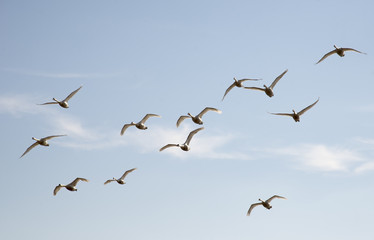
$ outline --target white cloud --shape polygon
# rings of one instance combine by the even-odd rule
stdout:
[[[335,171],[350,171],[365,160],[363,159],[357,151],[343,148],[339,147],[333,147],[320,144],[305,144],[279,149],[277,149],[276,152],[287,156],[290,156],[292,161],[298,162],[299,166],[304,169],[311,170],[330,172]]]
[[[23,95],[16,95],[14,96],[0,96],[0,113],[7,113],[11,114],[15,116],[19,116],[26,113],[29,114],[33,114],[38,113],[41,111],[39,107],[34,103],[35,101],[31,97]]]
[[[211,135],[211,133],[207,134],[204,130],[196,134],[192,139],[190,143],[190,151],[186,152],[177,147],[164,150],[161,154],[165,154],[184,159],[192,157],[198,158],[221,159],[247,159],[249,158],[247,154],[238,152],[228,152],[224,150],[226,144],[234,140],[234,135],[230,134]],[[132,139],[126,143],[138,147],[144,152],[158,152],[160,148],[169,143],[175,143],[180,144],[184,143],[189,133],[198,126],[186,124],[178,128],[173,127],[167,128],[159,126],[150,126],[146,133],[142,133],[138,131],[140,130],[130,131],[135,129],[128,129],[122,137]]]
[[[31,70],[17,69],[13,69],[7,68],[9,69],[3,69],[3,70],[14,73],[24,75],[40,77],[45,78],[69,79],[80,78],[78,79],[97,78],[102,78],[114,76],[119,75],[117,74],[112,74],[114,73],[108,74],[89,73],[84,73],[64,72],[53,72],[39,71]]]

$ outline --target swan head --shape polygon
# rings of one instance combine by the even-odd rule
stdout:
[[[52,98],[55,102],[59,103],[59,102],[56,98]]]
[[[295,110],[293,108],[292,111],[295,115],[297,114]]]
[[[259,198],[258,200],[261,202],[265,202],[263,200]]]
[[[134,122],[132,122],[129,124],[136,125],[136,123]]]
[[[193,117],[192,114],[188,113],[188,115],[192,118]]]
[[[268,88],[264,83],[263,87],[266,89],[268,89]]]
[[[38,141],[40,139],[36,139],[35,137],[32,137],[33,140]]]
[[[236,77],[233,77],[234,81],[237,82],[237,81]]]

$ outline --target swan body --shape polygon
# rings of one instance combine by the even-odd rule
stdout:
[[[367,54],[362,52],[361,52],[352,48],[338,48],[335,44],[334,47],[335,49],[325,54],[316,64],[320,63],[322,61],[328,57],[329,56],[336,53],[338,55],[341,57],[344,57],[345,55],[345,51],[353,51],[363,54]]]
[[[203,127],[196,129],[190,132],[186,140],[183,144],[168,144],[162,147],[159,151],[162,151],[167,148],[172,147],[179,147],[184,151],[189,151],[190,149],[189,145],[192,138],[196,133],[204,129],[204,127]]]
[[[298,112],[297,113],[294,109],[293,111],[292,109],[293,113],[270,113],[274,115],[289,116],[293,118],[295,122],[300,122],[300,116],[313,107],[319,100],[319,98],[318,97],[317,101]]]
[[[285,70],[284,72],[275,79],[269,87],[268,87],[265,85],[262,86],[265,88],[251,87],[244,87],[245,89],[249,89],[262,91],[265,92],[266,95],[270,97],[273,97],[274,95],[273,89],[278,82],[288,71],[289,70]]]
[[[25,152],[24,152],[20,158],[24,156],[26,154],[32,149],[36,146],[39,145],[45,146],[49,146],[49,142],[48,144],[47,140],[57,137],[65,136],[67,135],[51,135],[53,136],[49,136],[39,139],[32,137],[32,139],[36,141],[36,142],[31,145],[31,146],[27,148]]]
[[[131,124],[126,124],[122,127],[120,135],[123,135],[126,129],[131,126],[134,126],[139,129],[144,130],[148,129],[149,128],[145,126],[145,122],[146,122],[148,118],[153,117],[161,117],[161,116],[154,114],[147,114],[141,121],[137,123],[133,122],[129,123]]]
[[[260,199],[258,200],[261,202],[252,204],[247,212],[247,216],[249,216],[254,207],[261,205],[266,208],[270,210],[273,207],[270,204],[271,201],[276,198],[285,199],[287,198],[281,196],[275,195],[273,196],[265,201],[264,201]]]
[[[60,189],[64,187],[65,188],[70,191],[77,191],[77,190],[76,186],[79,181],[89,182],[88,181],[88,180],[84,178],[76,178],[75,180],[67,185],[64,185],[60,184],[56,186],[53,192],[54,195],[56,195]]]
[[[105,185],[113,181],[117,181],[118,183],[122,185],[126,183],[124,180],[125,177],[131,172],[137,169],[135,168],[131,168],[133,169],[128,170],[118,179],[115,178],[107,180],[104,184]]]
[[[243,79],[237,80],[234,76],[233,80],[234,78],[234,83],[233,83],[229,86],[225,92],[224,97],[223,95],[222,102],[223,100],[229,91],[235,87],[241,88],[244,87],[243,84],[243,82],[248,81],[257,81],[262,79]]]
[[[69,108],[68,102],[82,87],[81,85],[80,87],[68,95],[64,100],[60,101],[55,98],[53,98],[54,102],[47,102],[42,104],[38,104],[41,105],[58,104],[62,107],[65,108]]]
[[[201,111],[198,115],[194,116],[189,113],[188,112],[188,116],[180,116],[178,120],[177,121],[176,126],[179,127],[183,120],[187,118],[191,118],[194,123],[201,125],[203,124],[202,117],[205,113],[209,111],[213,111],[218,113],[221,114],[222,112],[222,111],[215,108],[210,107],[206,107],[205,109]]]

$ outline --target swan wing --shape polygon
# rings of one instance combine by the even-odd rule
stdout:
[[[105,185],[113,181],[117,181],[113,179],[109,179],[111,180],[107,180],[104,184]]]
[[[81,181],[88,182],[88,180],[84,178],[77,178],[69,184],[68,185],[75,187],[78,182]]]
[[[120,179],[123,180],[124,180],[125,177],[131,172],[137,169],[138,168],[133,168],[129,170],[128,170],[122,175]]]
[[[81,85],[80,87],[68,95],[68,96],[63,100],[67,102],[68,101],[83,87]]]
[[[266,200],[267,203],[270,203],[273,199],[277,198],[282,199],[287,199],[287,198],[277,195],[275,195]]]
[[[245,79],[236,80],[240,83],[247,81],[257,81],[262,79],[251,79],[243,78]]]
[[[144,124],[147,119],[151,117],[162,117],[156,114],[146,114],[148,115],[144,115],[146,116],[139,122]]]
[[[24,156],[26,154],[32,149],[36,146],[40,144],[37,142],[36,142],[34,143],[26,149],[26,150],[22,155],[20,158]]]
[[[158,151],[162,151],[167,148],[174,147],[179,147],[179,144],[168,144],[164,146]]]
[[[250,89],[254,90],[265,91],[265,89],[264,88],[252,87],[243,87],[246,89]]]
[[[186,118],[190,118],[190,116],[188,116],[182,115],[184,116],[180,116],[177,121],[176,126],[179,127],[179,126]]]
[[[134,126],[136,124],[126,124],[122,127],[120,135],[123,135],[126,129],[131,126]]]
[[[47,140],[57,137],[68,136],[66,135],[51,135],[53,136],[48,136],[41,139],[42,140]]]
[[[343,51],[354,51],[362,54],[366,54],[367,53],[361,52],[352,48],[342,48]]]
[[[288,116],[292,117],[294,115],[290,113],[270,113],[270,114],[284,116]]]
[[[247,212],[247,216],[249,216],[254,207],[259,206],[257,205],[262,205],[262,203],[254,203],[256,204],[252,204],[248,210]]]
[[[56,102],[45,102],[47,103],[37,104],[40,105],[44,105],[55,104],[59,104]]]
[[[189,145],[192,138],[196,133],[204,129],[204,127],[202,127],[197,129],[196,129],[190,132],[184,144]]]
[[[298,115],[302,115],[303,114],[311,108],[316,104],[318,104],[316,103],[320,100],[319,99],[318,97],[317,101],[310,105],[305,108],[299,112],[298,111]]]
[[[225,92],[224,97],[223,95],[222,102],[223,100],[229,91],[233,88],[234,88],[235,84],[235,82],[229,86]]]
[[[63,186],[59,185],[57,186],[56,186],[53,192],[54,196],[55,196],[62,187]]]
[[[337,52],[337,49],[335,49],[325,54],[316,64],[320,63],[322,61],[329,56]]]
[[[205,109],[200,112],[197,116],[199,118],[201,118],[205,113],[209,111],[213,111],[218,113],[221,114],[222,112],[221,110],[214,108],[210,107],[206,107]]]
[[[288,69],[287,69],[273,81],[269,88],[272,89],[273,89],[278,82],[288,71]]]

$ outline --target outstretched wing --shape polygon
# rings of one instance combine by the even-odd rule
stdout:
[[[204,129],[204,127],[203,127],[196,129],[190,132],[184,144],[185,144],[189,145],[192,138],[196,133]]]
[[[290,113],[270,113],[270,114],[284,116],[288,116],[292,117],[294,115]]]
[[[221,114],[222,112],[221,110],[214,108],[210,107],[206,107],[205,109],[200,112],[197,116],[197,117],[201,118],[205,113],[209,111],[213,111],[218,113]]]
[[[367,53],[361,52],[352,48],[342,48],[343,51],[354,51],[362,54],[366,54]]]
[[[42,140],[47,140],[57,137],[68,136],[66,135],[51,135],[53,136],[48,136],[41,139]]]
[[[275,195],[266,200],[267,203],[270,203],[273,199],[277,198],[282,199],[288,199],[286,198],[281,196]]]
[[[125,124],[121,130],[120,136],[121,135],[123,135],[126,129],[131,126],[134,126],[136,124]]]
[[[251,80],[252,81],[257,81],[262,79],[245,79],[247,78],[243,79],[237,80],[239,83],[243,83],[242,82]]]
[[[265,91],[265,89],[264,88],[252,87],[243,87],[246,89],[250,89],[254,90]]]
[[[298,115],[302,115],[303,114],[311,108],[316,104],[318,104],[316,103],[320,100],[319,99],[318,97],[317,101],[310,105],[305,108],[299,112],[298,111]]]
[[[55,196],[62,187],[63,186],[59,185],[57,186],[56,186],[53,192],[54,196]]]
[[[117,181],[113,179],[109,179],[111,180],[107,180],[104,184],[105,185],[113,181]]]
[[[32,149],[40,143],[36,142],[34,143],[26,149],[26,150],[22,155],[20,158],[21,158],[26,154]]]
[[[38,104],[38,105],[42,105],[55,104],[59,104],[56,102],[45,102],[47,103]]]
[[[262,205],[262,203],[254,203],[256,204],[252,204],[247,212],[247,216],[249,216],[253,208],[259,205]]]
[[[68,96],[63,100],[67,102],[68,101],[83,87],[81,85],[80,87],[68,95]]]
[[[74,181],[69,184],[67,184],[75,187],[78,182],[81,181],[88,182],[88,180],[84,178],[76,178]]]
[[[187,118],[190,118],[190,116],[188,116],[182,115],[184,116],[180,116],[177,121],[176,126],[179,127],[179,126],[182,122],[184,120]]]
[[[131,172],[137,169],[138,168],[133,168],[129,170],[128,170],[122,175],[120,179],[123,180],[124,180],[125,177]]]
[[[234,88],[235,84],[235,82],[229,86],[225,92],[224,97],[223,95],[222,102],[224,98],[231,89]]]
[[[162,117],[156,114],[148,114],[139,122],[144,124],[147,119],[151,117]]]
[[[288,71],[288,69],[287,69],[273,81],[269,88],[272,89],[274,88],[277,83]]]
[[[167,148],[174,147],[179,147],[179,144],[168,144],[164,146],[158,151],[162,151]]]
[[[335,49],[331,51],[324,55],[316,64],[320,63],[322,61],[329,56],[337,52],[337,49]]]

